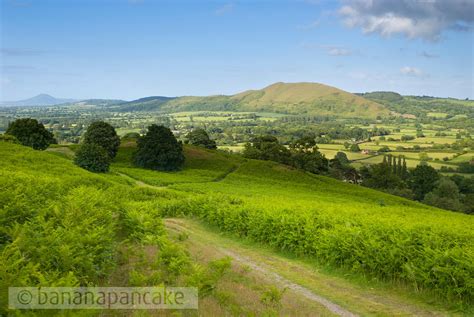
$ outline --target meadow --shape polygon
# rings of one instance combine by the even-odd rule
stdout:
[[[463,312],[472,311],[474,266],[474,224],[472,216],[441,210],[380,192],[303,172],[271,162],[248,160],[227,153],[186,146],[187,163],[181,172],[159,172],[136,168],[130,163],[134,147],[130,143],[122,147],[108,174],[93,174],[75,167],[70,160],[70,152],[39,152],[17,145],[0,142],[2,188],[1,277],[3,291],[9,285],[105,285],[119,281],[131,285],[147,285],[151,283],[181,281],[183,286],[191,283],[187,277],[200,273],[188,265],[173,271],[172,278],[167,277],[172,268],[163,263],[156,272],[156,262],[136,266],[128,264],[125,271],[120,261],[128,263],[129,250],[145,250],[150,247],[171,252],[186,263],[192,263],[175,243],[169,241],[163,230],[162,217],[194,217],[221,230],[285,252],[314,260],[318,265],[339,269],[369,281],[382,281],[396,288],[402,286],[417,297],[437,299],[439,305]]]
[[[140,170],[130,176],[147,183],[161,185],[166,180],[167,188],[190,194],[184,201],[172,202],[162,207],[163,216],[196,216],[224,231],[231,232],[297,254],[312,257],[327,264],[395,283],[408,283],[413,289],[429,291],[446,300],[459,303],[472,301],[473,255],[473,221],[471,216],[448,212],[379,192],[327,178],[304,173],[275,163],[242,159],[222,153],[187,147],[186,152],[188,163],[182,172],[166,173]],[[116,167],[120,172],[127,163],[120,157]],[[211,171],[210,180],[202,177],[201,171]],[[224,157],[229,164],[221,164]]]

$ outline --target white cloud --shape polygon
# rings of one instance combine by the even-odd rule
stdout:
[[[400,69],[400,73],[404,74],[405,75],[413,76],[418,77],[423,75],[423,72],[419,69],[415,67],[405,66]]]
[[[331,56],[347,56],[352,55],[353,52],[349,49],[344,47],[339,46],[327,45],[321,45],[320,47],[325,50],[326,50],[327,54]]]
[[[298,29],[303,30],[309,30],[314,29],[320,26],[320,22],[321,21],[317,20],[310,23],[303,25],[298,26]]]
[[[215,12],[216,15],[221,16],[231,12],[234,10],[234,4],[232,3],[229,3],[225,4],[216,9]]]
[[[471,31],[474,23],[474,0],[442,0],[438,1],[434,0],[351,0],[353,1],[342,0],[346,4],[339,9],[339,13],[343,18],[345,24],[349,27],[361,27],[364,33],[377,33],[383,36],[388,37],[397,34],[401,34],[409,38],[423,38],[429,40],[438,40],[441,34],[445,29],[449,29],[457,31]]]

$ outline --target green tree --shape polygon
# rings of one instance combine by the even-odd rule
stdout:
[[[192,145],[200,146],[204,147],[208,149],[216,149],[217,147],[216,142],[210,138],[208,134],[205,130],[201,128],[197,128],[187,134],[186,138],[186,142]]]
[[[428,165],[423,165],[419,164],[411,173],[409,179],[409,186],[412,190],[414,192],[414,196],[416,200],[423,200],[426,194],[430,192],[434,189],[439,178],[438,172],[432,167]]]
[[[400,188],[404,187],[404,184],[400,178],[396,175],[392,173],[392,167],[385,163],[375,164],[368,167],[364,167],[360,169],[361,176],[363,180],[362,185],[373,188],[382,189],[387,189]]]
[[[184,163],[185,158],[183,154],[183,148],[181,143],[177,141],[177,140],[169,128],[168,128],[154,124],[148,127],[148,132],[137,141],[137,150],[134,157],[134,161],[137,166],[150,169],[168,171],[177,170],[181,168]]]
[[[344,164],[349,164],[350,162],[345,152],[337,152],[334,158],[335,159],[337,159],[341,164],[346,165]]]
[[[84,139],[83,143],[96,144],[104,148],[112,160],[116,156],[118,149],[120,145],[120,139],[117,134],[114,128],[109,124],[105,122],[101,121],[96,121],[91,124],[84,135]]]
[[[0,134],[0,141],[9,143],[20,144],[20,143],[16,137],[12,135],[6,134]]]
[[[315,138],[314,138],[310,136],[305,136],[298,139],[290,144],[290,148],[292,151],[299,152],[311,152],[319,150],[316,144]]]
[[[353,152],[359,152],[361,151],[360,148],[357,143],[354,143],[350,145],[350,151]]]
[[[291,160],[291,153],[285,146],[281,145],[276,137],[267,135],[268,136],[260,136],[255,138],[250,142],[246,144],[243,152],[243,156],[250,159],[269,160],[286,164],[290,164]]]
[[[47,148],[50,144],[57,143],[52,133],[45,129],[44,125],[40,123],[35,119],[27,118],[22,119],[18,119],[10,123],[6,131],[6,134],[14,136],[21,144],[27,146],[31,147],[36,150],[43,150]]]
[[[319,174],[327,172],[329,166],[328,161],[324,155],[316,150],[311,152],[307,152],[301,151],[292,153],[291,161],[291,165],[295,167],[312,173]]]
[[[463,211],[464,207],[460,200],[461,196],[459,192],[459,189],[455,182],[451,180],[446,178],[441,178],[434,190],[425,195],[423,202],[430,205],[445,209],[457,211]]]
[[[99,145],[92,143],[83,143],[77,151],[74,159],[74,163],[80,167],[93,172],[108,172],[110,163],[110,158],[108,154],[104,148]]]

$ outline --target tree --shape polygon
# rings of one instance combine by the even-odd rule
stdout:
[[[361,151],[360,148],[357,143],[352,143],[354,144],[350,145],[350,151],[353,152],[359,152]]]
[[[250,142],[246,144],[243,152],[243,156],[250,159],[269,160],[285,164],[290,164],[291,160],[291,152],[284,146],[279,143],[277,137],[266,135],[268,136],[260,136],[255,138]]]
[[[123,140],[138,140],[136,139],[140,138],[140,134],[137,132],[130,132],[128,133],[127,133],[120,138]]]
[[[13,122],[9,124],[7,129],[6,134],[16,137],[19,142],[23,145],[31,147],[36,150],[43,150],[47,148],[50,144],[57,143],[52,133],[45,129],[44,125],[40,123],[35,119],[27,118],[22,119],[18,119]]]
[[[392,172],[392,167],[385,163],[375,164],[368,167],[364,167],[360,169],[361,176],[363,180],[362,185],[373,188],[382,189],[386,189],[401,188],[405,185],[400,178]]]
[[[328,161],[324,155],[316,150],[311,152],[307,152],[301,151],[292,153],[291,160],[291,165],[295,167],[312,173],[319,174],[323,173],[328,171]]]
[[[187,134],[186,138],[187,143],[191,144],[192,145],[200,146],[204,147],[208,149],[217,149],[216,142],[210,138],[208,134],[205,130],[201,128],[197,128]]]
[[[315,138],[314,138],[310,136],[305,136],[298,139],[290,144],[290,148],[292,151],[299,152],[313,152],[318,150],[318,148],[316,144]]]
[[[16,137],[12,135],[6,134],[0,134],[0,141],[9,143],[20,144],[20,143]]]
[[[350,162],[345,152],[337,152],[334,159],[337,159],[341,164],[346,165],[344,164],[349,164]]]
[[[149,126],[146,134],[138,139],[137,144],[137,152],[135,153],[134,160],[135,165],[145,168],[157,170],[168,171],[177,170],[181,168],[184,163],[185,158],[183,154],[183,149],[180,141],[179,143],[169,128],[168,128],[154,124]]]
[[[425,195],[423,202],[430,205],[445,209],[457,211],[463,211],[464,207],[460,200],[461,196],[459,192],[459,189],[455,182],[451,180],[446,178],[442,178],[438,183],[435,189],[431,192]]]
[[[84,135],[84,139],[83,143],[96,144],[104,148],[112,160],[116,156],[118,149],[120,145],[120,139],[117,134],[114,128],[109,124],[105,122],[101,121],[96,121],[91,124]]]
[[[437,182],[439,178],[438,172],[432,167],[428,165],[422,165],[420,164],[412,171],[409,177],[409,185],[413,192],[416,200],[423,200],[424,196],[435,188]]]
[[[109,169],[110,161],[110,157],[105,149],[99,145],[92,143],[83,143],[80,147],[76,153],[74,163],[80,167],[93,172],[107,172]]]

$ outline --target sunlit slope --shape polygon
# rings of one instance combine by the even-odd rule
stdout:
[[[245,92],[232,97],[232,99],[239,100],[240,110],[251,111],[267,111],[280,112],[294,114],[329,115],[352,117],[373,117],[387,115],[388,111],[381,105],[377,103],[336,88],[322,84],[316,83],[276,83],[261,90]]]
[[[219,152],[184,146],[187,162],[182,172],[159,172],[135,168],[130,163],[133,146],[122,147],[110,173],[103,175],[93,174],[75,167],[70,160],[51,153],[35,151],[25,147],[0,142],[0,179],[0,209],[2,217],[2,267],[13,268],[18,260],[25,268],[13,274],[0,271],[6,278],[4,286],[21,281],[34,284],[34,276],[39,274],[52,283],[64,285],[98,281],[109,272],[107,268],[113,266],[109,255],[116,252],[117,228],[127,227],[143,218],[145,222],[164,216],[193,215],[219,228],[292,253],[306,255],[325,265],[344,268],[356,274],[406,285],[413,290],[433,293],[434,297],[471,307],[474,293],[474,221],[472,216],[437,209],[401,198],[320,176],[312,175],[271,162],[247,160]],[[136,186],[139,182],[162,187],[158,190]],[[38,264],[38,269],[34,271],[28,263]],[[129,176],[121,176],[112,172],[122,173]],[[28,259],[21,254],[30,254]]]
[[[316,259],[324,265],[344,268],[354,272],[406,285],[412,289],[423,290],[452,303],[471,303],[473,299],[474,255],[474,218],[468,215],[441,210],[395,196],[328,178],[309,174],[271,162],[229,158],[232,162],[225,165],[226,155],[216,152],[187,147],[186,152],[188,163],[183,171],[172,173],[145,171],[128,167],[134,178],[149,183],[166,186],[170,189],[188,195],[186,199],[168,202],[162,209],[164,216],[194,215],[219,228],[293,253],[306,255]],[[203,176],[207,169],[212,177]],[[218,173],[213,174],[212,165]],[[121,163],[113,168],[120,168]]]
[[[146,110],[157,110],[167,112],[194,111],[236,111],[273,112],[302,115],[326,115],[342,117],[353,117],[374,118],[378,116],[385,116],[390,113],[384,106],[378,103],[333,87],[317,83],[276,83],[260,90],[252,90],[229,96],[224,95],[204,97],[180,97],[164,102],[148,101]],[[127,110],[134,110],[134,102],[127,103]],[[141,110],[142,103],[138,102],[135,109]]]
[[[236,169],[243,159],[237,156],[232,155],[215,151],[207,150],[195,146],[187,145],[183,148],[186,159],[183,169],[178,172],[159,172],[151,170],[136,168],[132,163],[135,147],[133,144],[126,147],[121,147],[116,158],[112,166],[112,171],[120,173],[154,186],[163,186],[180,183],[202,183],[219,181]]]

